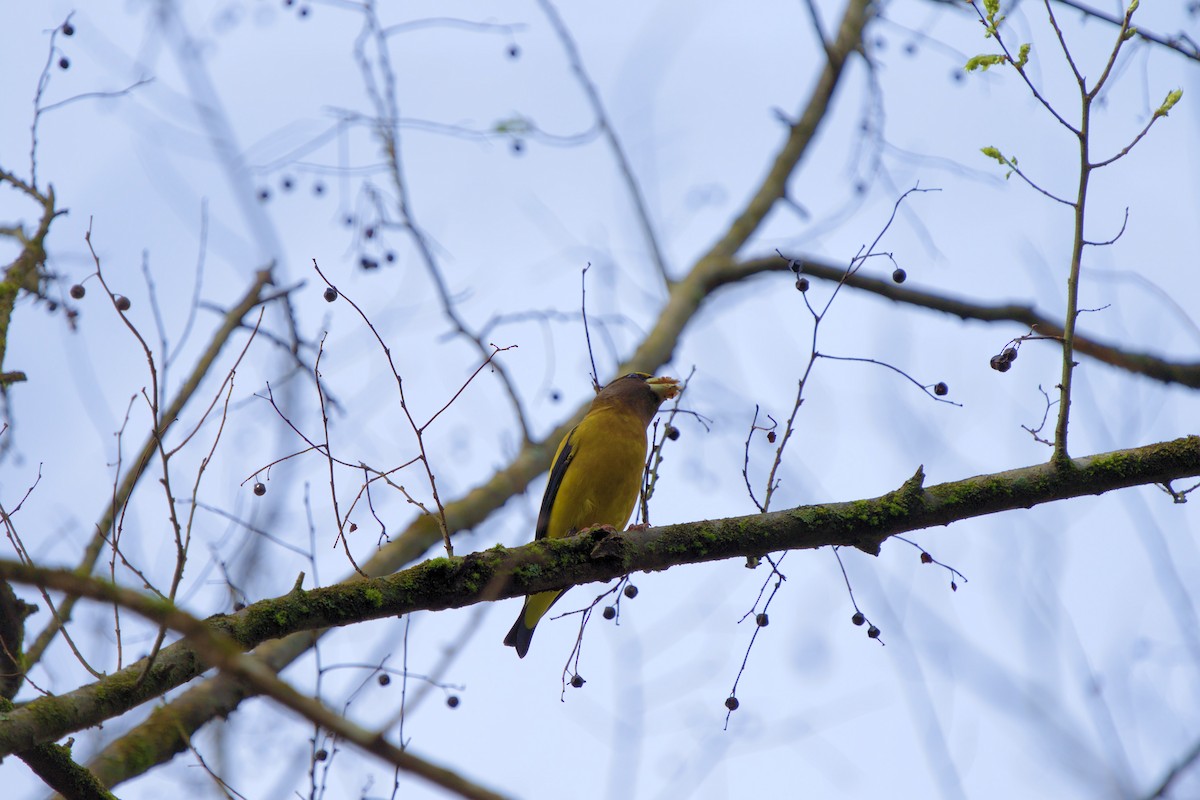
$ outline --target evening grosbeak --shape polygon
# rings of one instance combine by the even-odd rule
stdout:
[[[611,382],[599,391],[583,419],[564,437],[556,452],[538,516],[535,539],[571,536],[592,526],[607,525],[619,530],[627,523],[638,499],[647,449],[646,430],[662,402],[676,396],[680,390],[677,380],[669,377],[656,377],[643,373],[631,373]],[[554,590],[527,596],[521,612],[504,641],[523,658],[528,651],[536,625],[563,591]]]

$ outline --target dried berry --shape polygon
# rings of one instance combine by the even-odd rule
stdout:
[[[677,441],[680,437],[680,433],[679,429],[672,425],[669,424],[665,426],[664,434],[667,438],[673,441]]]
[[[446,703],[448,707],[453,709],[458,707],[460,703],[460,698],[456,695],[451,695],[447,697]]]
[[[616,616],[616,611],[615,607],[611,606],[606,606],[603,610],[602,614],[604,619],[609,620],[613,620]]]
[[[573,688],[580,688],[584,685],[585,681],[580,675],[576,674],[571,677],[570,684]]]
[[[724,704],[726,708],[730,711],[737,710],[740,704],[737,698],[733,696],[729,696],[726,700]]]
[[[379,686],[387,686],[390,684],[391,680],[390,676],[385,673],[381,673],[377,679]]]
[[[253,488],[253,491],[256,496],[263,496],[266,492],[266,488],[264,484],[260,482],[256,482]]]
[[[809,280],[805,277],[798,277],[795,284],[797,290],[803,293],[809,289]]]
[[[897,284],[905,282],[907,275],[904,269],[897,267],[892,274],[892,280]]]
[[[132,305],[130,301],[126,296],[117,295],[115,298],[115,304],[117,309],[122,312],[128,311]]]
[[[323,296],[326,301],[331,303],[335,301],[338,297],[338,293],[336,289],[332,287],[327,287],[324,292]]]
[[[935,395],[940,396],[944,396],[948,394],[948,385],[944,382],[938,382],[934,387],[934,391]]]
[[[876,625],[871,625],[868,629],[867,634],[869,638],[875,639],[880,636],[880,630]]]
[[[624,589],[624,594],[627,598],[632,599],[636,597],[638,593],[638,588],[632,584],[628,584]]]
[[[769,443],[773,443],[777,440],[777,435],[775,431],[768,431],[766,438]]]
[[[852,623],[857,626],[862,626],[865,622],[865,616],[862,612],[856,611],[852,617]]]
[[[766,627],[769,623],[769,618],[767,613],[763,612],[756,615],[755,619],[756,623],[759,627]]]
[[[72,298],[78,300],[83,298],[86,292],[85,287],[80,284],[70,286],[69,293]]]
[[[933,557],[927,552],[922,551],[920,558],[922,564],[928,564],[933,562]]]

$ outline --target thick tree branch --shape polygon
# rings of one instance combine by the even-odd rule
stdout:
[[[1069,461],[1066,469],[1044,464],[924,488],[922,469],[897,490],[873,499],[809,506],[750,516],[679,524],[622,533],[598,530],[561,540],[544,540],[517,548],[497,547],[458,559],[436,558],[392,575],[292,593],[280,598],[260,601],[235,614],[208,618],[205,631],[247,650],[268,639],[423,610],[440,610],[615,578],[635,571],[655,571],[685,564],[836,545],[851,546],[873,554],[889,536],[1002,511],[1027,508],[1054,501],[1200,475],[1200,435]],[[163,649],[144,682],[137,679],[146,667],[142,662],[68,694],[38,698],[0,720],[0,757],[49,741],[116,716],[202,673],[207,667],[206,659],[186,640]],[[132,608],[131,591],[67,571],[48,570],[0,560],[0,579],[91,596],[110,592]],[[145,604],[163,614],[183,614],[161,600],[144,598]],[[193,638],[198,632],[172,621],[172,626]]]
[[[45,743],[21,752],[18,756],[39,778],[66,800],[116,800],[115,796],[107,791],[95,775],[74,761],[70,747],[53,743]],[[10,713],[14,706],[6,699],[0,699],[0,713]]]
[[[109,582],[68,571],[42,568],[18,562],[0,562],[0,573],[12,571],[13,581],[68,592],[102,602],[118,604],[162,626],[183,634],[197,661],[214,667],[260,694],[265,695],[338,737],[400,769],[464,797],[480,800],[499,800],[500,796],[469,781],[452,771],[434,764],[388,742],[384,735],[363,728],[330,709],[317,699],[304,695],[282,680],[260,661],[244,653],[245,645],[236,638],[237,626],[222,625],[219,617],[201,620],[188,614],[161,596],[144,594]],[[104,797],[107,793],[96,794],[100,787],[93,781],[84,797]],[[55,751],[40,745],[34,749],[40,763],[46,753]]]

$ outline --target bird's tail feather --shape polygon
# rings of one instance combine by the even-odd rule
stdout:
[[[527,597],[520,613],[504,640],[504,644],[515,648],[519,657],[524,658],[528,651],[536,625],[554,603],[562,596],[563,592],[559,591],[550,591],[532,595]]]

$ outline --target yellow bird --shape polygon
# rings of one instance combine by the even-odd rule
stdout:
[[[584,418],[562,440],[555,455],[538,517],[535,539],[566,537],[593,526],[607,525],[621,530],[628,521],[638,499],[647,449],[646,430],[662,402],[677,395],[680,390],[677,379],[667,377],[656,377],[643,373],[631,373],[611,382],[598,393]],[[514,647],[521,658],[527,654],[536,625],[563,591],[556,590],[527,596],[521,612],[504,641],[505,645]]]

